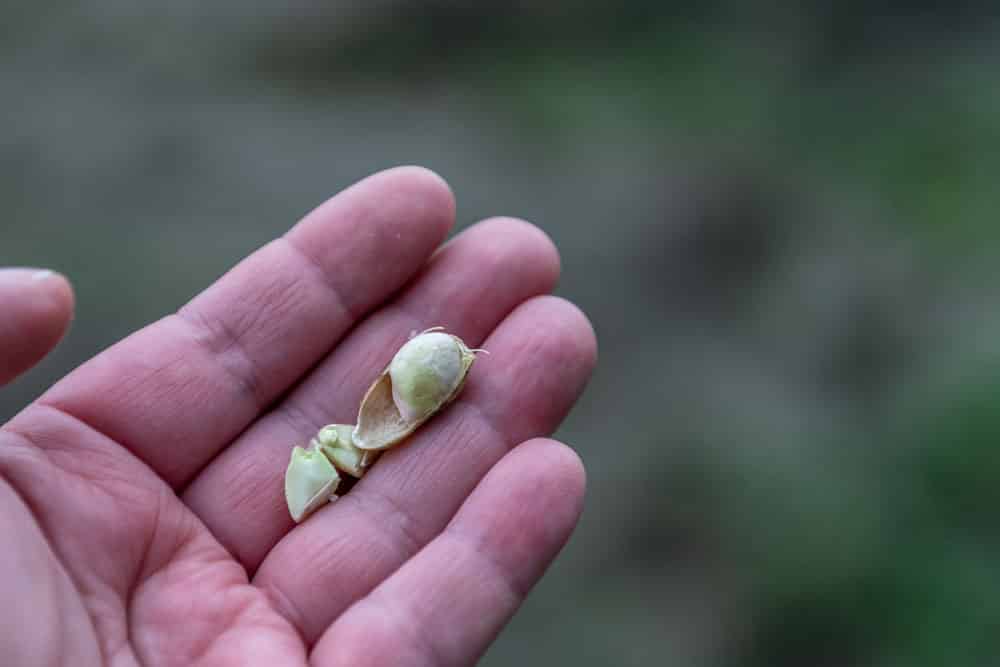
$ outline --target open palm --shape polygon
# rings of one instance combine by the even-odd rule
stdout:
[[[568,537],[582,507],[585,473],[569,448],[546,439],[578,397],[595,363],[592,328],[575,306],[549,295],[559,273],[556,251],[543,234],[524,222],[498,218],[479,223],[437,250],[454,221],[453,197],[439,177],[419,168],[398,168],[372,176],[326,202],[283,236],[254,253],[185,307],[131,336],[74,371],[4,426],[0,434],[0,649],[5,664],[284,665],[461,665],[473,663],[488,646]],[[411,332],[439,325],[492,353],[477,360],[461,398],[404,445],[387,453],[350,492],[296,527],[286,513],[282,479],[290,450],[328,422],[352,423],[363,391]],[[72,306],[66,284],[54,277],[31,285],[52,298],[26,301],[0,289],[0,305],[19,326],[0,327],[0,383],[22,370],[56,340]]]

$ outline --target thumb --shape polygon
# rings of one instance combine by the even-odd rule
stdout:
[[[67,330],[73,313],[74,299],[72,288],[66,278],[50,271],[18,268],[14,269],[0,269],[0,385],[6,384],[38,363],[59,341]]]

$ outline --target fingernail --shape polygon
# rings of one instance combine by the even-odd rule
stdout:
[[[46,280],[56,274],[53,271],[46,269],[43,270],[39,270],[34,272],[31,277],[31,282],[40,282]]]

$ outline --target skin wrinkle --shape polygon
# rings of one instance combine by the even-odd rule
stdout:
[[[331,317],[331,321],[341,321],[345,315],[353,322],[364,312],[354,312],[346,306],[344,298],[314,258],[288,239],[283,238],[273,241],[257,252],[262,252],[271,247],[285,249],[295,261],[281,267],[289,271],[303,269],[308,278],[296,275],[285,281],[269,283],[255,298],[254,303],[245,303],[225,314],[237,313],[238,319],[230,323],[226,317],[209,317],[196,299],[180,309],[176,315],[193,328],[193,341],[204,347],[230,377],[254,399],[256,413],[260,413],[273,398],[262,391],[260,362],[254,362],[254,355],[249,352],[244,341],[249,333],[267,329],[260,324],[264,313],[269,313],[269,319],[281,321],[287,311],[295,311],[295,306],[305,302],[316,285],[333,300],[333,309],[338,312]],[[330,334],[331,342],[321,354],[325,356],[340,332]],[[226,360],[231,352],[234,358],[231,362]]]
[[[186,664],[195,665],[199,664],[206,656],[221,640],[225,639],[227,634],[242,620],[243,616],[254,603],[254,599],[247,599],[243,604],[244,606],[236,610],[232,615],[228,623],[220,629],[219,634],[204,637],[198,644],[194,651],[184,656]],[[144,662],[152,662],[148,656],[142,656],[146,658]]]
[[[424,541],[421,537],[432,530],[429,526],[423,526],[417,516],[410,512],[399,500],[384,492],[368,489],[362,501],[356,494],[352,503],[356,511],[360,511],[375,521],[379,521],[381,526],[385,528],[392,527],[391,543],[398,544],[397,540],[401,538],[404,544],[405,553],[414,553],[420,549]],[[390,522],[386,521],[387,516],[394,519]],[[352,498],[350,493],[342,499]]]
[[[272,321],[283,322],[303,311],[305,306],[332,313],[333,317],[323,315],[322,320],[352,323],[364,315],[364,311],[353,312],[346,306],[344,294],[335,287],[319,266],[314,265],[298,251],[294,244],[283,239],[279,239],[272,244],[277,248],[286,248],[290,265],[279,265],[289,273],[286,277],[282,271],[276,272],[274,281],[266,284],[260,293],[251,300],[241,304],[245,308],[239,309],[239,330],[244,334],[269,332],[262,315],[270,309],[273,313]],[[271,331],[272,339],[264,341],[264,347],[268,347],[285,335]],[[313,301],[324,302],[318,307]]]
[[[28,428],[23,429],[18,426],[19,419],[12,420],[8,425],[8,430],[19,434],[30,442],[45,455],[47,463],[57,467],[61,472],[79,480],[88,487],[93,487],[118,504],[125,505],[132,510],[137,509],[137,502],[151,496],[136,483],[136,475],[144,475],[146,480],[156,479],[155,474],[136,458],[126,461],[127,467],[119,465],[122,461],[117,450],[108,451],[107,444],[117,448],[117,444],[82,420],[58,407],[47,403],[36,402],[29,413],[25,413],[24,418],[38,419],[33,413],[49,411],[54,414],[54,419],[67,422],[62,428],[72,431],[77,428],[94,436],[105,445],[100,448],[89,448],[83,461],[74,444],[63,444],[58,440],[45,446]],[[103,475],[86,476],[82,474],[85,462],[87,471],[99,470]],[[139,489],[141,493],[125,495],[124,491]]]
[[[7,478],[4,470],[0,466],[0,485],[9,490],[12,495],[22,504],[42,536],[49,557],[46,562],[48,569],[57,568],[63,571],[69,581],[71,588],[80,596],[79,586],[72,576],[65,568],[54,552],[44,524],[39,520],[37,512],[28,498],[21,494],[13,483]],[[56,602],[58,597],[55,585],[46,587],[52,608],[55,612],[55,620],[57,627],[55,636],[61,635],[58,629],[65,626],[62,611],[62,606]],[[65,664],[63,642],[56,642],[57,657],[52,664],[60,665]],[[93,635],[97,636],[96,628],[88,612],[89,629]],[[34,447],[29,442],[25,441],[28,447]],[[5,447],[9,445],[2,443]]]
[[[55,585],[49,588],[49,595],[53,609],[56,610],[54,636],[64,636],[66,627],[65,614],[61,604],[55,603],[55,598],[59,597],[55,591]],[[43,533],[50,555],[47,565],[49,569],[66,569],[52,552],[51,544]],[[54,663],[58,665],[66,665],[66,648],[63,642],[55,642],[57,651]],[[31,508],[26,504],[30,516],[38,523],[37,518]],[[102,660],[104,659],[102,642],[98,642],[98,647]],[[72,589],[79,595],[80,593],[75,584],[70,577]],[[96,634],[96,629],[91,619],[90,631]],[[17,492],[8,484],[9,488],[16,494]],[[21,501],[25,502],[22,496]]]
[[[410,640],[411,645],[416,646],[418,654],[422,653],[428,664],[437,666],[453,664],[446,660],[438,645],[430,639],[429,634],[421,631],[420,625],[412,623],[412,616],[400,614],[400,606],[388,603],[377,593],[363,598],[363,603],[381,610],[381,615],[393,619],[393,628],[397,631],[402,631]]]
[[[318,429],[317,420],[310,415],[314,412],[309,407],[301,402],[290,400],[285,400],[262,419],[276,419],[284,424],[293,432],[307,433]]]
[[[361,543],[345,533],[335,533],[330,536],[330,541],[320,544],[304,543],[298,557],[298,561],[311,567],[329,569],[338,560],[360,561],[360,566],[355,573],[358,580],[370,580],[371,584],[358,591],[356,599],[362,598],[373,590],[384,578],[380,573],[388,569],[394,570],[399,567],[398,550],[389,531],[379,531],[365,536],[371,540]],[[295,605],[295,616],[296,626],[309,646],[315,641],[315,637],[310,638],[306,629],[310,624],[306,622],[308,618],[299,605]],[[256,576],[253,581],[254,586],[273,588],[289,599],[294,599],[277,585],[278,581],[268,576],[263,577]],[[349,607],[356,600],[352,600],[345,608]],[[350,498],[350,493],[342,499]]]
[[[127,572],[116,571],[126,576],[120,581],[114,582],[98,578],[98,582],[112,590],[122,608],[126,607],[134,589],[142,579],[140,564],[145,561],[153,542],[158,525],[143,519],[136,522],[139,526],[151,526],[148,534],[142,537],[134,566]],[[12,431],[27,441],[32,448],[45,458],[45,462],[37,465],[50,465],[55,467],[63,474],[77,479],[89,488],[95,489],[116,504],[128,503],[130,509],[135,509],[136,505],[131,498],[123,498],[106,486],[108,479],[98,483],[94,479],[80,477],[77,471],[66,468],[50,455],[48,449],[35,440],[31,433],[26,431]],[[84,586],[82,581],[77,578],[73,568],[67,567],[67,571],[73,579],[79,594],[84,598],[94,595],[100,600],[92,586]],[[59,542],[46,527],[47,523],[38,522],[43,529],[46,540],[56,552]],[[128,488],[134,488],[133,481],[124,477],[110,479],[113,484],[123,483]],[[62,417],[88,430],[90,428],[66,413],[58,412]],[[36,510],[28,497],[22,497],[34,513]],[[63,554],[57,553],[61,562],[66,560]],[[158,517],[160,504],[158,500],[155,511]],[[115,469],[112,465],[101,470]],[[148,497],[148,494],[140,494],[140,497]],[[131,535],[136,536],[134,530]]]
[[[226,486],[232,507],[239,508],[244,506],[253,507],[257,504],[258,499],[267,491],[267,485],[264,480],[269,481],[275,481],[258,474],[261,467],[259,462],[249,458],[239,459],[229,464],[235,472],[226,480]],[[285,506],[282,499],[282,508]]]
[[[171,349],[175,354],[156,364],[151,364],[139,359],[132,359],[128,362],[139,367],[136,371],[119,374],[114,394],[132,402],[138,394],[151,392],[155,394],[143,402],[143,406],[132,406],[132,411],[135,415],[135,422],[149,421],[156,418],[155,406],[162,403],[171,403],[181,396],[186,400],[203,393],[202,400],[214,400],[213,391],[219,388],[217,381],[211,386],[204,386],[204,378],[187,370],[195,364],[195,360],[180,355],[180,350]],[[122,433],[111,435],[68,404],[77,402],[72,395],[54,397],[47,393],[34,404],[54,409],[72,418],[102,436],[122,446],[138,459],[138,445]],[[161,477],[171,477],[172,470],[164,469],[159,472]],[[209,353],[199,345],[196,349],[207,355]],[[162,425],[153,422],[149,425],[158,429]],[[183,452],[179,452],[173,456],[175,462]]]
[[[106,608],[106,600],[89,586],[83,587],[80,581],[73,577],[75,587],[80,598],[85,601],[85,606],[92,619],[98,616],[109,619],[112,625],[119,625],[113,619],[120,617],[131,618],[135,597],[140,587],[155,577],[156,573],[175,562],[175,555],[197,538],[195,518],[186,514],[180,517],[182,523],[172,522],[167,526],[162,519],[162,504],[168,489],[162,488],[157,496],[154,516],[142,521],[142,525],[153,526],[148,539],[143,539],[143,546],[131,574],[127,578],[124,592],[116,592],[117,606],[122,609],[120,614],[115,610],[98,612],[98,608]],[[105,662],[110,655],[120,654],[123,646],[128,646],[132,638],[131,631],[132,625],[127,623],[120,633],[102,632],[100,646]],[[166,537],[172,537],[172,545],[162,545],[162,533],[168,526]],[[156,562],[150,565],[150,555],[154,546],[159,546]],[[113,634],[121,635],[121,640],[112,644],[108,643]],[[47,451],[40,444],[33,444],[33,448],[41,452]],[[66,418],[80,424],[72,416],[61,413]],[[106,622],[95,622],[95,626],[106,627]],[[55,544],[50,537],[45,537],[50,544]],[[71,473],[60,467],[66,475]],[[110,494],[119,502],[116,494]],[[110,586],[115,590],[119,586]],[[125,481],[119,478],[117,482]]]
[[[136,598],[140,588],[144,583],[153,577],[158,570],[155,570],[144,578],[137,577],[133,583],[129,586],[126,606],[127,630],[127,642],[134,647],[137,654],[139,645],[135,640],[134,630],[138,626],[133,622],[133,611]],[[153,534],[138,563],[137,570],[140,574],[145,572],[150,552],[155,541],[159,525],[158,519],[162,516],[162,505],[158,502],[157,509],[157,521],[154,525]],[[164,562],[168,563],[172,561],[172,557]],[[180,544],[173,552],[179,551]]]
[[[466,552],[489,566],[485,568],[476,568],[488,571],[493,571],[497,576],[497,580],[501,582],[509,594],[511,606],[514,607],[529,594],[532,587],[530,583],[520,581],[517,576],[516,571],[491,554],[489,549],[485,548],[484,541],[452,524],[441,533],[442,542],[452,541],[460,550],[464,548]]]
[[[452,529],[446,529],[435,541],[437,547],[450,541],[455,544],[458,554],[464,553],[466,558],[471,558],[477,565],[476,569],[480,574],[480,581],[487,581],[493,584],[490,588],[495,603],[494,608],[503,609],[508,618],[527,596],[532,588],[530,584],[520,584],[514,572],[485,550],[480,543]],[[463,556],[455,556],[456,560],[461,560]],[[443,540],[437,544],[437,539]]]
[[[498,380],[485,375],[479,383],[468,388],[469,398],[468,403],[476,406],[488,421],[496,428],[498,416],[505,414],[517,414],[531,417],[518,423],[537,421],[539,415],[555,412],[566,412],[575,402],[584,387],[580,380],[581,373],[586,378],[596,363],[596,338],[592,331],[585,337],[574,336],[568,328],[565,335],[559,335],[560,345],[555,347],[546,346],[541,341],[554,335],[550,330],[537,329],[530,334],[524,335],[512,353],[515,358],[524,359],[547,357],[546,367],[552,369],[548,374],[534,378],[535,386],[528,386],[521,382],[517,392],[503,392],[490,385]],[[572,304],[558,297],[547,296],[531,299],[518,308],[529,308],[540,300],[553,300],[562,306],[571,308],[575,313],[572,319],[585,322],[585,316]],[[560,404],[553,408],[552,402],[559,394],[557,387],[578,386],[577,394],[561,397]],[[515,433],[511,439],[515,443],[535,435],[526,429]],[[476,400],[480,393],[491,396],[501,396],[499,400],[484,401]],[[571,317],[563,317],[557,326],[566,326]],[[530,403],[524,404],[523,395],[536,397]],[[580,359],[587,359],[588,363],[584,365],[577,363]]]
[[[44,517],[29,495],[21,493],[15,483],[9,478],[5,461],[0,457],[0,482],[4,483],[22,503],[38,528],[44,540],[54,566],[58,566],[64,572],[71,587],[82,601],[86,599],[83,593],[84,589],[76,574],[64,564],[56,552],[52,538],[52,531]],[[9,429],[9,422],[0,429],[1,433],[19,441],[21,445],[46,458],[44,451],[27,436]],[[91,633],[95,637],[98,650],[101,656],[102,663],[106,661],[105,644],[102,640],[90,606],[84,603],[82,608],[85,610]]]
[[[188,327],[192,334],[191,341],[200,346],[215,360],[226,375],[253,401],[255,410],[259,411],[263,406],[259,376],[255,366],[240,339],[240,335],[232,330],[230,326],[222,319],[216,319],[214,326],[198,308],[186,307],[176,312],[176,317]],[[228,351],[235,352],[235,363],[226,361]]]
[[[304,441],[324,426],[331,423],[338,423],[330,411],[309,398],[309,393],[295,391],[291,394],[268,415],[263,419],[277,419],[284,424],[288,425],[293,433],[301,433]],[[349,423],[353,424],[356,420],[356,414],[351,414],[350,418],[346,418],[339,423]],[[341,387],[346,385],[335,381],[331,386]]]
[[[279,615],[287,620],[297,635],[304,645],[308,646],[306,639],[301,633],[302,615],[298,607],[291,598],[287,596],[278,588],[268,585],[260,586],[250,583],[263,593],[266,599],[270,601],[271,606]]]
[[[209,652],[215,644],[239,623],[245,611],[257,602],[252,590],[246,582],[245,572],[215,543],[205,539],[205,533],[192,532],[178,541],[176,553],[159,569],[144,580],[130,607],[129,616],[134,626],[143,628],[145,636],[136,637],[137,652],[142,656],[151,650],[150,645],[158,642],[163,633],[163,627],[171,625],[175,617],[188,617],[188,612],[170,612],[161,617],[155,614],[157,607],[144,608],[147,596],[157,601],[157,593],[174,595],[188,583],[193,590],[200,590],[203,579],[211,580],[218,577],[217,569],[221,567],[225,576],[217,580],[213,598],[227,614],[227,623],[217,636],[204,637],[201,625],[196,628],[199,636],[187,638],[199,640],[192,654],[184,654],[184,664],[197,664],[199,658]],[[194,599],[188,602],[195,619],[203,625],[206,620],[204,616],[197,614],[196,603]],[[228,607],[227,602],[235,598],[238,605],[234,608]]]
[[[446,213],[444,217],[431,215],[441,202],[432,205],[426,201],[425,193],[415,196],[411,185],[406,187],[381,193],[381,200],[356,203],[348,218],[340,223],[345,227],[353,227],[351,234],[353,244],[361,246],[329,269],[325,268],[316,256],[304,245],[300,245],[297,237],[306,235],[302,225],[310,220],[311,216],[285,234],[283,239],[321,273],[331,285],[336,285],[331,269],[336,270],[341,280],[349,284],[355,281],[344,276],[366,277],[376,275],[380,276],[380,282],[398,283],[406,276],[398,272],[399,267],[411,264],[398,259],[379,264],[377,273],[373,274],[371,265],[359,263],[359,259],[385,257],[384,248],[409,248],[412,244],[400,244],[404,230],[408,235],[413,224],[400,222],[406,220],[448,219],[449,223],[454,220],[454,201],[449,189],[447,193]],[[349,298],[349,291],[363,292],[368,290],[337,291],[344,308],[358,321],[368,308]],[[362,224],[372,220],[383,220],[383,225]],[[434,175],[436,187],[444,184]],[[386,280],[387,273],[392,279]]]
[[[109,657],[124,650],[128,645],[129,632],[125,620],[125,606],[120,599],[116,600],[117,604],[108,604],[106,599],[97,593],[84,590],[82,593],[78,592],[83,605],[95,628],[95,635],[98,639],[97,643],[101,654],[103,664],[109,662]],[[110,632],[108,628],[115,629]]]
[[[392,357],[391,350],[397,349],[408,339],[410,331],[419,331],[430,326],[426,324],[430,317],[422,319],[407,312],[403,307],[400,300],[386,307],[381,317],[393,321],[393,334],[386,340],[381,340],[379,345],[364,346],[361,350],[350,350],[353,358],[359,360],[347,366],[338,385],[352,388],[351,406],[359,405],[364,394],[377,375],[387,367]],[[309,412],[311,424],[321,424],[324,407],[314,406]],[[307,394],[291,396],[291,402],[299,401],[309,405]],[[351,422],[355,421],[357,408],[354,406]],[[406,324],[401,325],[399,319],[406,319]]]
[[[480,409],[473,403],[464,401],[449,407],[449,419],[442,432],[431,442],[411,443],[422,449],[429,447],[450,451],[450,457],[437,457],[419,456],[419,452],[412,451],[401,461],[397,462],[391,471],[377,480],[373,476],[373,482],[396,481],[391,490],[401,496],[407,495],[411,483],[418,485],[429,479],[441,479],[447,465],[452,457],[464,457],[471,461],[467,472],[484,472],[489,469],[478,462],[497,460],[511,448],[511,442],[492,423],[479,421]],[[476,485],[479,475],[471,476],[461,484],[470,492]],[[366,495],[374,492],[368,486],[375,486],[371,484],[359,487],[358,495]],[[485,457],[483,451],[488,442],[490,453]],[[405,510],[406,506],[398,500],[394,503]],[[388,490],[376,492],[382,495],[390,495]],[[425,534],[425,541],[433,533],[429,532]],[[396,456],[403,457],[402,449]],[[494,447],[494,443],[499,443],[499,447]],[[493,456],[494,448],[498,452]],[[468,458],[471,453],[475,457]]]
[[[306,544],[305,551],[301,555],[301,562],[321,566],[342,557],[357,558],[359,553],[355,542],[346,534],[338,533],[331,536],[334,541],[323,545],[322,554],[313,553]],[[397,551],[395,538],[398,534],[387,531],[380,531],[377,536],[378,543],[385,548],[371,544],[366,544],[363,558],[376,567],[383,562],[390,563],[397,567]],[[281,600],[292,600],[272,577],[265,577],[263,582],[257,577],[253,577],[253,585],[271,592]],[[306,616],[297,605],[288,604],[278,608],[290,613],[286,618],[301,632],[307,625]],[[366,507],[366,502],[360,502],[358,497],[348,494],[335,501],[350,505],[385,525],[383,518],[372,513],[372,507]],[[377,586],[378,581],[357,597],[361,598]],[[303,638],[307,645],[312,643],[304,633]],[[414,544],[418,547],[422,545],[414,539]],[[386,500],[386,507],[393,506]]]
[[[364,317],[367,307],[363,304],[353,303],[347,299],[345,294],[337,287],[337,283],[333,280],[329,273],[315,257],[286,235],[275,241],[275,243],[282,243],[294,254],[302,260],[304,266],[312,273],[315,283],[323,286],[326,292],[332,297],[341,316],[346,316],[343,320],[351,322],[358,322]]]

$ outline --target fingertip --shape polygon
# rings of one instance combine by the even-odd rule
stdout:
[[[577,358],[584,361],[590,372],[595,368],[599,357],[599,345],[596,332],[592,322],[586,314],[577,304],[558,296],[548,297],[550,307],[559,309],[565,332],[564,330],[565,343],[571,347]]]
[[[47,270],[17,268],[0,270],[0,308],[3,312],[4,325],[0,327],[0,384],[7,383],[36,364],[62,339],[72,321],[75,299],[70,281],[60,274]]]
[[[52,323],[61,323],[61,334],[65,332],[72,320],[75,310],[75,294],[71,283],[64,275],[48,270],[43,270],[34,274],[34,282],[38,284],[46,302],[47,309],[45,313]]]
[[[547,362],[554,368],[566,370],[571,369],[584,378],[589,378],[597,364],[598,356],[598,342],[595,330],[589,318],[576,304],[562,297],[550,295],[542,295],[524,302],[508,317],[509,321],[528,326],[543,327],[546,342]]]
[[[559,256],[554,244],[541,230],[527,222],[513,218],[488,218],[464,230],[435,252],[425,273],[405,298],[405,311],[423,314],[429,323],[444,325],[457,334],[477,345],[506,316],[526,300],[549,293],[557,282],[559,270]]]
[[[407,212],[409,219],[434,227],[437,235],[443,238],[454,224],[456,213],[456,202],[454,194],[450,186],[444,178],[430,169],[419,166],[406,165],[391,168],[374,174],[360,182],[358,186],[368,186],[382,193],[384,197],[397,201]]]
[[[323,280],[338,287],[337,296],[346,310],[355,316],[365,313],[412,279],[447,236],[455,221],[455,202],[451,190],[443,179],[435,173],[421,167],[398,167],[376,173],[357,182],[331,197],[310,212],[284,235],[283,240],[290,243],[297,255],[303,256],[319,269]]]
[[[486,218],[476,225],[476,231],[505,243],[516,244],[519,258],[522,263],[531,265],[538,277],[540,287],[539,294],[548,292],[556,287],[561,273],[561,259],[557,246],[549,235],[540,227],[520,218],[505,216]]]
[[[48,270],[41,270],[32,276],[33,293],[31,297],[29,320],[39,338],[48,341],[50,350],[64,336],[73,318],[75,303],[75,296],[70,282],[65,276]]]
[[[575,527],[582,512],[587,482],[586,470],[579,455],[565,444],[551,438],[539,437],[522,442],[505,455],[484,477],[456,520],[471,525],[483,524],[485,516],[491,516],[499,505],[508,508],[504,516],[493,520],[495,524],[490,530],[497,535],[509,535],[519,532],[531,550],[542,544],[548,545],[542,552],[559,548]]]
[[[493,420],[511,423],[509,435],[512,442],[519,442],[531,437],[552,433],[572,408],[592,377],[597,359],[597,343],[592,326],[581,310],[567,300],[553,296],[539,296],[520,303],[480,346],[492,353],[477,361],[478,369],[470,378],[466,392],[466,399],[480,403],[482,412]],[[510,415],[516,415],[517,419],[511,421]]]
[[[64,333],[73,315],[75,304],[75,295],[71,284],[65,276],[48,269],[11,268],[0,270],[0,304],[7,313],[8,319],[13,318],[17,320],[19,325],[32,329],[23,333],[26,338],[29,334],[38,335],[44,332],[58,332],[59,338]]]
[[[444,212],[448,218],[454,220],[456,208],[456,200],[449,183],[438,173],[428,168],[414,165],[403,165],[380,173],[386,177],[399,180],[401,184],[424,198],[437,210]]]
[[[560,498],[564,501],[572,501],[566,505],[570,513],[567,522],[574,525],[582,512],[587,486],[587,474],[585,464],[577,452],[566,444],[551,438],[534,438],[523,443],[514,449],[509,456],[513,455],[535,464],[527,466],[527,470],[535,470],[540,477],[538,481],[552,498]]]

